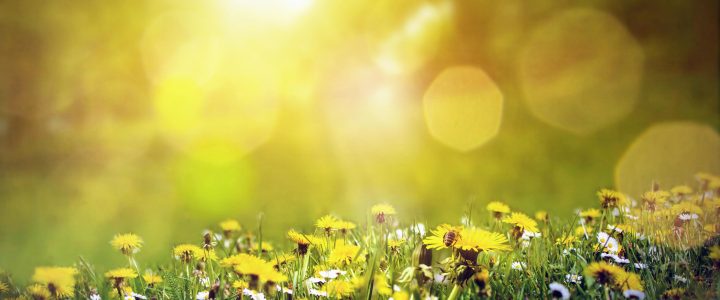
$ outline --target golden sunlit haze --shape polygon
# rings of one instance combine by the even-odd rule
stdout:
[[[236,219],[251,233],[263,227],[263,238],[281,245],[286,228],[308,232],[317,216],[336,214],[362,225],[372,204],[391,203],[406,221],[455,224],[464,212],[482,210],[490,201],[501,201],[529,215],[540,209],[572,219],[574,210],[596,206],[595,192],[602,188],[615,188],[636,199],[656,181],[664,189],[690,181],[696,172],[720,173],[717,1],[467,1],[451,0],[383,1],[272,0],[24,1],[0,0],[0,268],[12,271],[20,280],[31,277],[31,265],[71,265],[80,254],[103,270],[126,263],[125,257],[108,255],[108,241],[117,233],[134,232],[146,241],[137,256],[145,262],[170,260],[167,250],[180,241],[197,242],[201,230],[228,218]]]

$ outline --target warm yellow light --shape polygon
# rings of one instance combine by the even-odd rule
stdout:
[[[439,4],[432,4],[426,3],[419,7],[417,11],[405,21],[402,27],[392,33],[386,40],[381,43],[375,62],[382,70],[391,74],[397,74],[414,71],[421,66],[434,55],[444,35],[449,31],[449,27],[451,23],[452,5],[448,2],[443,2]]]
[[[160,15],[147,28],[141,41],[140,47],[147,75],[152,82],[157,84],[169,78],[181,77],[191,79],[202,86],[212,80],[222,60],[223,48],[222,38],[217,32],[217,27],[211,23],[208,16],[202,14],[189,12],[173,12]]]
[[[640,44],[616,18],[600,11],[585,9],[575,9],[562,12],[542,24],[531,34],[520,57],[519,74],[526,102],[531,111],[541,120],[551,125],[579,134],[587,134],[619,121],[632,111],[639,93],[643,70],[644,55]]]
[[[233,16],[238,17],[242,16],[251,18],[256,20],[283,24],[287,24],[292,22],[312,7],[314,0],[265,0],[261,1],[249,0],[221,0],[222,4],[221,9]]]
[[[503,104],[503,95],[495,83],[482,69],[468,66],[447,68],[436,77],[425,93],[423,101],[426,122],[431,135],[440,142],[459,151],[469,151],[485,143],[497,134],[501,123]]]
[[[650,128],[640,135],[627,150],[618,163],[615,170],[615,181],[618,188],[629,195],[636,197],[646,191],[650,190],[652,182],[656,182],[664,189],[669,189],[675,185],[686,184],[693,186],[694,175],[699,172],[720,173],[720,136],[712,127],[692,122],[674,122],[670,123],[661,123]]]
[[[195,130],[201,121],[201,114],[205,99],[204,93],[197,83],[193,80],[185,78],[171,78],[157,84],[154,99],[154,105],[156,118],[163,133],[174,135],[180,135],[187,134]]]

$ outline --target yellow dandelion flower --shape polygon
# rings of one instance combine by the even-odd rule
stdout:
[[[332,250],[328,258],[328,262],[335,265],[348,265],[357,259],[361,259],[360,251],[360,247],[351,244],[339,243]]]
[[[715,190],[719,188],[720,188],[720,176],[718,176],[708,173],[700,172],[702,173],[697,173],[695,176],[697,179],[699,181],[707,188],[711,190]]]
[[[621,278],[621,276],[625,276],[625,272],[622,268],[615,265],[608,264],[607,262],[602,261],[598,262],[594,262],[590,264],[586,267],[584,271],[585,275],[592,278],[596,281],[601,284],[608,284],[617,282],[617,279]]]
[[[434,230],[430,230],[431,234],[424,238],[423,242],[427,247],[429,249],[442,249],[446,248],[451,247],[456,243],[460,236],[460,232],[463,230],[462,227],[454,227],[450,225],[446,224],[442,224],[438,226]]]
[[[636,233],[637,231],[635,227],[629,224],[608,224],[606,229],[610,230],[609,234],[624,233]]]
[[[386,217],[391,216],[396,214],[395,208],[390,205],[386,204],[375,204],[371,209],[371,213],[375,216],[377,223],[381,224],[385,223]]]
[[[219,258],[218,257],[216,253],[213,249],[208,250],[202,249],[201,251],[197,253],[197,259],[204,262],[211,261],[215,261]]]
[[[130,279],[135,278],[139,275],[132,269],[128,268],[118,268],[109,271],[105,273],[105,277],[112,279]]]
[[[350,281],[350,282],[355,289],[361,289],[366,286],[366,278],[361,276],[362,277],[353,277]]]
[[[549,216],[547,212],[548,211],[540,210],[542,211],[537,211],[535,214],[535,219],[539,221],[546,222],[548,221]]]
[[[600,201],[602,208],[612,208],[622,206],[627,206],[629,203],[626,197],[621,193],[613,190],[607,189],[602,189],[597,192],[598,197]]]
[[[299,245],[309,245],[319,243],[321,239],[316,237],[312,235],[308,235],[300,233],[292,229],[287,232],[287,237],[292,241]]]
[[[296,255],[286,254],[281,254],[271,258],[270,261],[276,269],[280,266],[284,265],[293,261],[296,259]]]
[[[248,275],[255,279],[250,283],[258,281],[266,281],[278,283],[286,281],[288,277],[277,271],[271,263],[263,259],[253,255],[245,254],[237,254],[232,261],[232,265],[235,272],[242,275]],[[255,288],[253,283],[250,288]]]
[[[269,263],[259,257],[252,255],[242,253],[237,255],[233,256],[232,265],[235,271],[239,274],[245,275],[249,275],[253,274],[258,275],[261,269],[269,266]]]
[[[579,216],[583,218],[587,221],[589,222],[595,219],[600,217],[602,213],[601,212],[600,210],[593,208],[579,212]]]
[[[377,204],[373,206],[372,205],[371,212],[373,215],[378,215],[382,214],[387,215],[395,215],[396,213],[394,207],[388,204]]]
[[[702,208],[697,205],[690,202],[681,202],[679,203],[674,205],[670,208],[670,212],[675,215],[685,213],[703,214],[703,212]]]
[[[143,242],[140,237],[131,233],[126,234],[119,234],[114,236],[110,243],[116,249],[120,251],[125,255],[130,255],[138,251],[141,247]]]
[[[501,220],[505,223],[511,224],[518,228],[523,229],[528,231],[537,232],[539,231],[537,227],[537,222],[526,215],[522,213],[514,212],[509,216],[507,216]]]
[[[287,234],[289,239],[297,244],[297,248],[296,250],[299,255],[305,255],[307,252],[310,245],[316,245],[322,243],[322,239],[312,235],[308,235],[302,234],[296,231],[291,229]]]
[[[51,295],[50,292],[47,287],[40,284],[36,284],[29,286],[27,289],[28,294],[34,299],[50,299]]]
[[[715,261],[720,261],[720,246],[717,245],[710,248],[709,258]]]
[[[658,191],[648,191],[643,194],[641,198],[644,204],[648,209],[653,210],[657,209],[659,205],[661,205],[666,202],[669,197],[670,197],[670,193],[666,191],[660,190]]]
[[[238,221],[233,219],[227,219],[227,220],[220,222],[219,225],[224,235],[228,238],[235,232],[239,232],[242,228],[242,227]]]
[[[392,294],[392,299],[395,300],[409,300],[410,298],[410,294],[409,296],[408,292],[402,291],[398,291]]]
[[[345,233],[356,228],[356,224],[352,222],[339,220],[336,223],[334,226],[335,229],[339,230],[344,233]]]
[[[352,283],[344,280],[333,280],[324,284],[321,290],[327,293],[329,297],[338,298],[338,299],[348,297],[352,295],[354,291],[354,287]]]
[[[403,245],[405,241],[404,240],[390,239],[388,241],[388,247],[392,249],[397,249],[402,245]]]
[[[260,247],[257,246],[260,246],[256,243],[255,242],[251,243],[250,250],[250,251],[255,252],[257,252],[258,248],[260,248],[263,253],[270,252],[274,250],[274,248],[270,242],[262,241]]]
[[[149,285],[155,285],[163,282],[163,280],[161,276],[155,274],[149,273],[147,273],[143,275],[143,277],[144,281]]]
[[[182,244],[173,248],[173,255],[180,260],[186,263],[190,262],[194,259],[204,255],[203,253],[203,249],[196,245],[190,244]]]
[[[497,201],[494,201],[487,204],[486,208],[496,219],[500,219],[503,215],[504,214],[510,213],[510,209],[509,206],[501,202]]]
[[[3,293],[9,291],[9,285],[4,282],[0,281],[0,293]]]
[[[134,292],[132,288],[133,287],[128,286],[124,286],[121,288],[121,292],[124,296],[124,298],[131,298],[129,297],[135,298],[131,296],[135,293]]]
[[[576,237],[572,235],[563,234],[562,236],[556,239],[556,245],[562,245],[566,247],[571,247],[576,240]]]
[[[505,235],[499,233],[486,231],[481,229],[473,228],[466,228],[460,233],[460,237],[456,243],[455,247],[462,250],[471,250],[476,252],[489,251],[507,251],[512,249],[508,244],[508,241]]]
[[[392,288],[388,282],[386,277],[383,273],[379,273],[374,276],[374,286],[377,291],[379,295],[388,296],[392,294],[393,292]]]
[[[326,215],[317,220],[315,224],[317,228],[323,229],[328,233],[334,229],[338,220],[337,218],[331,215]]]
[[[287,276],[277,271],[273,268],[271,269],[265,268],[263,273],[262,273],[258,276],[264,281],[276,283],[279,283],[284,282],[288,280]]]
[[[593,229],[592,228],[587,226],[583,227],[584,226],[579,226],[575,228],[575,234],[578,236],[584,236],[585,234],[590,235],[593,233]]]
[[[236,280],[232,282],[232,287],[237,290],[241,291],[247,288],[248,288],[248,284],[246,281],[240,280]]]
[[[674,195],[677,196],[682,196],[687,195],[693,193],[693,192],[692,188],[686,185],[679,185],[674,187],[673,187],[670,192]]]
[[[43,285],[47,288],[50,293],[57,297],[65,297],[72,296],[74,292],[75,280],[75,276],[78,272],[75,268],[69,267],[36,267],[32,280]]]
[[[616,282],[618,288],[624,291],[626,290],[630,290],[643,291],[644,289],[641,278],[638,274],[631,272],[624,271],[618,275]]]
[[[686,293],[686,292],[685,288],[675,288],[667,290],[662,294],[662,299],[683,299]]]

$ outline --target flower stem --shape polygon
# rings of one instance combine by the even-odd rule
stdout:
[[[447,299],[448,300],[455,300],[458,296],[460,292],[461,288],[460,285],[456,284],[455,284],[450,294]]]

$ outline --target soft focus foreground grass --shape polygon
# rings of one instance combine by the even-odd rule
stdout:
[[[613,171],[624,150],[649,126],[663,121],[688,120],[719,128],[717,92],[716,29],[716,2],[663,5],[652,3],[628,5],[607,1],[579,4],[544,3],[504,6],[487,2],[458,3],[451,36],[439,46],[440,53],[402,81],[408,87],[398,121],[406,131],[374,127],[378,121],[356,112],[361,101],[339,104],[329,91],[347,68],[346,59],[367,66],[372,59],[348,50],[355,47],[354,36],[382,35],[403,19],[388,12],[374,18],[392,20],[358,34],[356,23],[370,11],[364,1],[353,2],[363,9],[331,19],[341,26],[322,26],[318,33],[298,25],[304,35],[321,37],[315,61],[302,55],[296,84],[309,92],[302,98],[292,93],[291,85],[278,85],[281,111],[268,141],[232,162],[204,161],[180,148],[155,128],[150,84],[137,46],[147,25],[168,3],[105,5],[76,1],[72,5],[5,1],[0,12],[0,21],[10,38],[3,44],[0,65],[9,67],[1,76],[0,147],[0,267],[10,270],[21,280],[30,276],[33,264],[70,264],[81,254],[103,270],[124,260],[98,247],[116,232],[134,231],[149,241],[138,258],[160,262],[169,260],[166,249],[178,240],[195,240],[199,232],[219,219],[233,217],[252,225],[262,212],[267,238],[280,239],[288,226],[310,227],[314,217],[331,212],[359,221],[372,203],[387,201],[402,211],[406,221],[453,222],[469,207],[480,208],[490,201],[499,199],[528,212],[544,208],[559,216],[570,216],[574,209],[594,204],[593,192],[602,187],[614,187]],[[641,44],[645,53],[645,72],[634,111],[625,118],[589,135],[575,135],[539,121],[524,103],[516,68],[519,49],[532,30],[557,12],[577,5],[610,13],[624,23]],[[499,134],[480,148],[462,154],[439,143],[428,134],[421,106],[422,94],[435,75],[448,66],[467,64],[483,68],[495,81],[505,97]],[[358,128],[377,128],[343,137],[343,119],[357,121]],[[294,58],[297,41],[291,39],[281,56]],[[334,120],[332,107],[350,106]],[[402,12],[412,12],[412,5],[402,4]],[[20,112],[5,110],[6,106],[27,109]],[[311,20],[327,20],[316,15]]]
[[[719,288],[720,249],[718,217],[720,212],[720,177],[700,175],[699,191],[684,187],[649,192],[636,201],[614,191],[605,190],[598,192],[599,203],[575,216],[536,214],[534,220],[501,203],[467,212],[463,217],[460,225],[433,225],[404,221],[403,213],[386,204],[373,206],[362,222],[346,222],[331,214],[318,219],[313,226],[295,226],[281,240],[269,238],[271,231],[262,226],[267,221],[263,215],[254,222],[244,222],[246,227],[233,220],[224,221],[201,234],[195,233],[187,245],[174,242],[163,250],[170,260],[150,260],[141,254],[155,242],[145,237],[115,235],[112,244],[97,248],[113,257],[97,264],[82,258],[66,265],[75,269],[36,269],[32,280],[41,284],[26,290],[15,274],[0,274],[0,295],[9,297],[21,294],[47,300],[47,293],[59,293],[58,298],[86,299],[99,296],[103,299],[147,297],[157,299],[284,299],[288,298],[377,299],[426,299],[430,296],[449,299],[492,298],[577,298],[618,299],[639,296],[655,299],[715,298]],[[109,271],[98,264],[109,264],[114,269]],[[152,274],[159,276],[150,283]],[[57,247],[68,247],[66,242]]]

